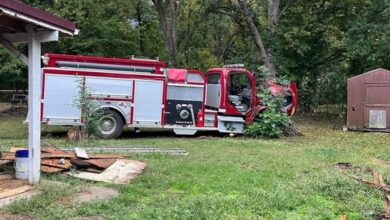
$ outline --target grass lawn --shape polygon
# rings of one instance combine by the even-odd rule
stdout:
[[[171,132],[146,132],[137,137],[132,131],[127,131],[120,140],[97,140],[76,144],[83,146],[153,146],[165,148],[179,147],[188,149],[190,154],[186,156],[150,155],[146,156],[133,155],[132,158],[147,162],[148,167],[146,172],[129,185],[115,185],[87,182],[60,175],[43,176],[43,179],[55,180],[70,184],[60,188],[41,183],[42,194],[28,201],[19,202],[8,208],[5,212],[33,217],[35,219],[65,219],[83,216],[101,216],[106,219],[339,219],[340,215],[347,214],[350,219],[375,219],[383,210],[381,193],[345,176],[332,166],[338,162],[349,162],[355,165],[372,167],[383,174],[384,178],[390,180],[390,172],[383,161],[390,160],[390,136],[386,134],[334,131],[326,120],[299,117],[294,119],[305,136],[272,140],[220,137],[222,136],[189,138],[175,137]],[[13,146],[26,146],[27,130],[21,123],[24,118],[0,117],[0,148],[7,149]],[[71,196],[82,187],[91,185],[107,186],[120,190],[120,196],[107,202],[100,202],[82,205],[69,203]],[[60,130],[48,131],[44,128],[43,139],[62,147],[74,147],[75,144],[66,143],[64,132]]]

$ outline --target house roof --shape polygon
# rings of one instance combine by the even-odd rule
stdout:
[[[60,31],[62,33],[70,35],[76,35],[78,31],[74,23],[32,7],[21,2],[16,0],[0,0],[0,33],[11,33],[26,32],[26,24],[33,24],[43,29]]]

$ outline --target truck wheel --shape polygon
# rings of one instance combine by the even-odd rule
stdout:
[[[104,110],[103,116],[98,120],[97,124],[97,128],[96,135],[99,137],[106,139],[112,138],[116,138],[120,136],[123,130],[124,124],[123,118],[122,118],[120,114],[115,111],[107,109],[108,110]]]

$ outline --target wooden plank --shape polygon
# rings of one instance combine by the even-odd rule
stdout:
[[[16,153],[16,151],[21,150],[28,150],[26,148],[12,147],[11,147],[9,151],[11,153]]]
[[[7,152],[1,152],[1,156],[0,159],[3,160],[13,160],[11,161],[15,160],[15,153]]]
[[[65,170],[66,169],[59,168],[48,166],[42,165],[40,168],[40,169],[42,172],[51,174],[52,173],[57,173]]]
[[[23,193],[28,191],[32,189],[33,189],[33,187],[28,185],[24,185],[26,186],[23,186],[13,189],[8,190],[4,192],[1,192],[0,195],[0,199],[8,198],[9,197]]]
[[[0,160],[0,166],[3,165],[5,165],[13,163],[13,160]]]
[[[72,164],[71,165],[70,160],[62,159],[42,159],[41,161],[41,165],[53,167],[60,168],[66,170],[71,168]]]
[[[88,159],[90,160],[86,160],[86,162],[93,166],[94,166],[101,169],[106,169],[112,165],[112,164],[116,162],[116,159]]]
[[[67,152],[65,151],[50,147],[46,147],[48,148],[42,148],[41,151],[42,153],[55,154],[67,154]]]

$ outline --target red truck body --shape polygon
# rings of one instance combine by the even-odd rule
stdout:
[[[99,122],[101,132],[99,136],[107,138],[120,136],[124,125],[129,127],[140,128],[144,127],[172,129],[178,135],[191,135],[200,130],[214,130],[225,133],[242,133],[245,124],[251,124],[256,116],[267,107],[261,106],[257,93],[255,75],[243,68],[228,67],[211,69],[205,74],[197,70],[175,69],[167,69],[165,63],[157,60],[104,58],[99,57],[47,54],[42,58],[45,65],[43,69],[42,98],[42,123],[57,125],[83,125],[81,110],[70,104],[81,91],[89,91],[88,97],[96,103],[98,109],[103,109],[106,113]],[[298,105],[296,84],[285,87],[270,82],[271,92],[276,95],[286,91],[289,95],[288,104],[284,111],[291,115],[295,113]]]

